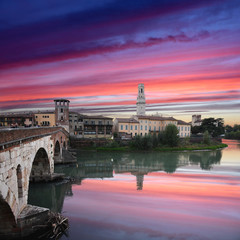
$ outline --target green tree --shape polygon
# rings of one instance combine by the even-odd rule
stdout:
[[[179,141],[178,131],[177,127],[173,124],[168,124],[166,128],[164,134],[164,142],[168,145],[172,147],[177,146]]]
[[[224,129],[224,123],[222,118],[216,118],[218,119],[210,118],[205,118],[207,119],[203,119],[201,126],[201,132],[204,133],[205,131],[209,131],[208,132],[211,136],[215,137],[219,136],[225,132]]]
[[[203,143],[209,145],[210,143],[210,137],[208,131],[206,130],[203,135]]]

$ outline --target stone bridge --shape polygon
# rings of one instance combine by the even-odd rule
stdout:
[[[51,128],[36,128],[22,129],[0,130],[0,239],[4,234],[4,233],[17,231],[18,227],[18,218],[27,206],[28,200],[28,195],[29,181],[49,181],[56,177],[54,173],[54,163],[63,161],[63,153],[68,149],[68,140],[69,134],[61,127],[53,127]]]

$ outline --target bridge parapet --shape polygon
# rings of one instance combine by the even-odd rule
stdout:
[[[20,129],[0,130],[0,151],[12,146],[15,145],[22,143],[25,141],[31,141],[35,139],[54,134],[60,131],[62,131],[67,137],[68,135],[68,134],[64,128],[60,127],[50,127],[48,128],[28,128]]]

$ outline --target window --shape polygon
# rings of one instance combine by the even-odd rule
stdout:
[[[123,125],[121,125],[121,130],[123,130]]]
[[[147,126],[145,126],[145,130],[147,130]]]
[[[149,126],[149,131],[151,131],[151,126]]]
[[[102,121],[99,121],[99,125],[102,125]]]
[[[147,123],[147,120],[144,122]]]
[[[125,128],[125,130],[128,130],[128,125],[126,125]]]
[[[182,132],[183,130],[183,125],[181,128]]]
[[[135,125],[135,130],[137,130],[137,125]]]
[[[190,130],[189,126],[188,128],[188,132]]]
[[[154,125],[154,131],[156,131],[156,127]]]
[[[63,113],[63,109],[61,107],[61,113]]]
[[[143,130],[143,126],[141,124],[141,130]]]
[[[187,127],[185,127],[185,131],[187,131]]]
[[[91,121],[91,124],[95,125],[95,121]]]
[[[131,130],[133,130],[133,126],[131,124]]]

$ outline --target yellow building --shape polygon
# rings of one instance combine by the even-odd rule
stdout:
[[[180,120],[178,120],[172,117],[152,116],[148,116],[144,115],[146,116],[135,116],[135,118],[116,118],[114,121],[114,131],[119,134],[120,138],[124,133],[128,135],[127,137],[133,137],[137,135],[144,136],[144,135],[163,132],[169,124],[173,124],[174,125],[178,128],[180,137],[185,137],[190,136],[191,126],[187,123]]]
[[[180,120],[178,120],[178,125],[179,137],[190,137],[191,131],[191,124],[185,122]]]
[[[56,126],[55,113],[56,112],[38,112],[40,113],[35,113],[34,116],[35,124],[39,126],[46,126],[51,127]]]
[[[139,121],[133,118],[117,118],[114,120],[114,124],[115,132],[120,133],[118,134],[124,136],[123,133],[131,135],[131,137],[133,137],[139,134]]]
[[[138,116],[136,117],[140,124],[140,126],[139,135],[143,136],[144,135],[155,132],[158,133],[164,131],[167,125],[172,124],[176,125],[177,127],[177,121],[175,118],[171,117],[152,116]]]

